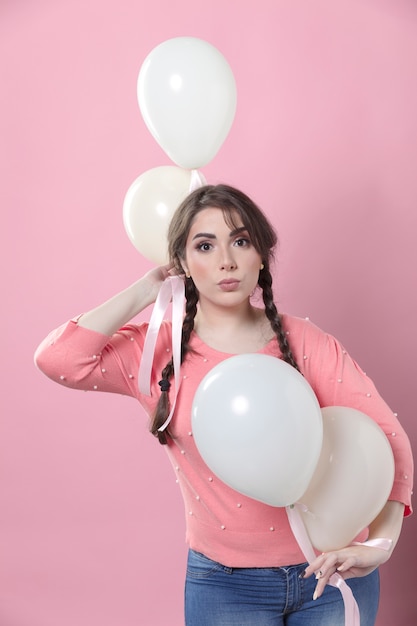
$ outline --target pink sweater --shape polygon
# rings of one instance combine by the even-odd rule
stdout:
[[[239,494],[213,475],[200,456],[194,443],[191,428],[191,410],[194,394],[201,380],[210,369],[231,355],[219,352],[205,345],[194,332],[191,343],[195,352],[187,357],[181,368],[182,381],[175,413],[169,428],[172,437],[166,448],[179,482],[184,500],[186,520],[186,538],[191,548],[203,553],[212,559],[232,567],[271,567],[303,563],[305,559],[290,529],[285,509],[269,506]],[[138,390],[137,377],[147,324],[125,326],[111,337],[78,326],[76,322],[71,321],[50,334],[37,349],[35,359],[39,369],[56,382],[75,389],[113,392],[132,396],[140,402],[148,414],[153,414],[159,395],[160,372],[171,356],[171,324],[163,322],[158,338],[152,374],[151,397],[142,395]],[[358,409],[375,420],[385,432],[393,449],[396,467],[395,480],[390,498],[406,504],[406,516],[411,512],[413,464],[409,441],[396,417],[379,395],[372,382],[349,356],[338,341],[306,320],[284,315],[283,322],[290,339],[293,352],[302,372],[314,390],[321,406],[346,406]],[[259,352],[279,357],[280,352],[275,338]]]

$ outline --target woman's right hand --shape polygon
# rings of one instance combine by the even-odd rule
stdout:
[[[110,336],[148,306],[155,302],[161,286],[165,279],[176,273],[171,263],[163,266],[156,267],[150,270],[132,285],[102,304],[81,316],[78,321],[79,325]]]
[[[149,296],[154,303],[156,299],[162,284],[169,276],[175,275],[174,268],[172,264],[165,264],[167,265],[160,266],[153,268],[143,275],[141,282],[147,285],[149,292]]]

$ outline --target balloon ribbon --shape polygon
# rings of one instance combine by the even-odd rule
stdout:
[[[190,175],[189,191],[190,193],[200,187],[206,184],[206,180],[204,176],[200,171],[196,169],[192,169]]]
[[[163,318],[171,300],[172,300],[172,348],[174,371],[175,394],[170,413],[163,425],[157,430],[161,432],[165,430],[170,422],[174,412],[180,384],[181,349],[182,325],[183,310],[185,295],[185,289],[184,280],[178,276],[169,276],[162,284],[152,312],[145,339],[143,351],[138,377],[138,386],[141,393],[150,396],[151,373],[156,342],[159,331]],[[189,193],[206,184],[206,180],[203,174],[196,169],[192,169],[190,174]]]
[[[316,557],[314,550],[302,519],[298,507],[304,506],[300,504],[287,506],[286,510],[291,529],[307,561],[311,563]],[[358,606],[351,589],[340,574],[334,573],[329,579],[328,584],[338,588],[341,593],[344,602],[345,620],[345,626],[360,626],[360,618]],[[355,542],[354,545],[364,545],[381,549],[389,550],[392,544],[392,540],[384,538],[376,538],[362,543]]]
[[[166,311],[172,299],[172,350],[174,370],[175,394],[171,410],[168,417],[162,426],[157,430],[162,431],[166,429],[172,418],[174,412],[180,384],[181,346],[182,322],[185,291],[184,280],[178,276],[169,276],[162,284],[153,309],[146,334],[138,377],[139,392],[149,396],[151,395],[151,374],[156,342],[161,325]]]

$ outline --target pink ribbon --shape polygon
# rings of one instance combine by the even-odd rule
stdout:
[[[286,507],[287,516],[294,536],[308,563],[310,563],[317,557],[300,514],[299,507],[303,507],[302,503]],[[351,590],[344,579],[340,574],[336,573],[329,578],[328,584],[338,588],[341,593],[344,602],[345,618],[345,626],[360,626],[360,618],[358,606]],[[392,540],[384,538],[377,538],[361,543],[355,541],[354,545],[362,545],[387,550],[391,549]]]
[[[151,395],[151,374],[156,342],[161,324],[163,320],[165,313],[172,300],[172,351],[174,371],[175,394],[170,413],[164,424],[157,430],[162,431],[166,429],[172,418],[175,409],[176,401],[180,385],[181,347],[181,343],[183,312],[185,293],[184,279],[178,276],[169,276],[162,284],[153,309],[146,334],[138,377],[139,392],[149,396]]]
[[[368,540],[364,542],[353,542],[352,545],[360,545],[377,548],[388,551],[391,549],[393,543],[392,539],[384,538],[377,538],[369,540]]]
[[[172,300],[172,349],[174,372],[175,394],[170,413],[164,424],[157,430],[161,432],[166,429],[172,418],[180,385],[181,347],[183,312],[185,293],[185,287],[183,278],[176,276],[170,276],[162,284],[152,312],[144,344],[143,352],[138,375],[138,385],[140,393],[151,396],[151,375],[156,343],[160,327],[169,304]],[[206,184],[206,179],[200,171],[194,169],[190,171],[189,193]]]

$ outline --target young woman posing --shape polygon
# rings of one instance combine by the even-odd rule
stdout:
[[[150,271],[134,284],[100,306],[51,333],[38,348],[35,361],[40,369],[56,382],[78,389],[92,389],[130,395],[137,398],[151,417],[151,432],[165,445],[181,487],[185,507],[189,553],[185,590],[186,626],[282,626],[340,626],[344,624],[344,605],[339,589],[326,584],[336,570],[346,579],[359,606],[361,626],[371,626],[375,623],[379,594],[378,566],[388,560],[399,537],[403,516],[410,513],[412,462],[409,441],[396,417],[378,394],[371,380],[364,374],[336,339],[305,320],[278,313],[274,303],[270,265],[277,237],[263,213],[244,193],[225,185],[203,187],[190,194],[175,213],[168,231],[170,264]],[[379,424],[392,444],[396,468],[394,486],[388,503],[370,526],[368,537],[391,539],[390,551],[355,544],[320,556],[308,565],[291,531],[285,509],[271,507],[235,492],[216,478],[202,460],[192,439],[191,407],[198,384],[210,369],[233,354],[258,352],[281,358],[301,371],[314,390],[321,406],[348,406],[364,412]],[[158,335],[151,375],[151,396],[143,395],[138,388],[137,377],[148,324],[127,324],[134,316],[155,301],[163,281],[172,274],[184,277],[186,304],[182,335],[181,383],[173,416],[167,430],[158,430],[168,417],[173,399],[171,344],[171,323],[163,322]],[[250,301],[255,288],[261,288],[264,307],[256,308]]]

